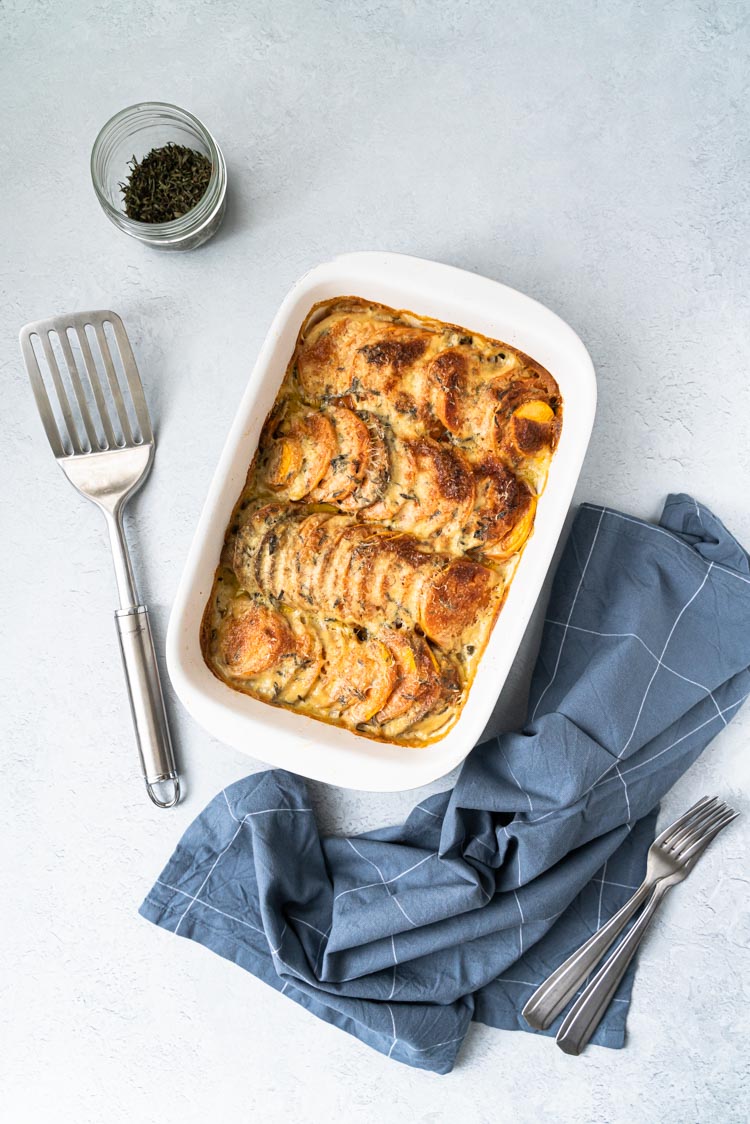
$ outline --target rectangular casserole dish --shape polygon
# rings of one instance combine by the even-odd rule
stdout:
[[[481,735],[513,661],[555,549],[583,461],[594,418],[596,393],[593,365],[581,341],[567,324],[534,300],[496,282],[445,265],[395,254],[370,252],[345,255],[312,269],[291,288],[269,329],[216,470],[177,591],[167,638],[167,664],[176,693],[193,717],[214,736],[258,759],[320,781],[368,791],[393,791],[416,787],[444,775],[463,760]],[[199,637],[202,612],[211,587],[226,528],[256,448],[263,423],[274,402],[302,321],[314,303],[347,293],[450,323],[506,342],[544,365],[558,382],[565,406],[562,435],[538,506],[533,534],[526,546],[506,600],[480,664],[467,701],[456,724],[443,739],[421,749],[380,743],[240,694],[215,677],[204,662]]]

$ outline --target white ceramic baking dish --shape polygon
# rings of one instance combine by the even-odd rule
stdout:
[[[446,265],[391,253],[366,252],[344,255],[314,268],[293,285],[274,318],[250,378],[209,489],[176,596],[167,636],[167,663],[174,689],[189,712],[212,735],[253,757],[315,779],[355,789],[389,791],[418,787],[443,775],[463,760],[481,735],[512,664],[554,552],[584,458],[595,414],[596,388],[593,364],[582,342],[567,324],[532,298],[491,280]],[[199,641],[199,627],[231,513],[242,488],[265,419],[274,402],[304,317],[315,302],[342,295],[355,295],[461,326],[506,342],[539,360],[557,379],[565,403],[562,434],[537,511],[534,532],[527,545],[458,722],[440,742],[419,749],[383,744],[262,702],[235,691],[214,677],[203,661]]]

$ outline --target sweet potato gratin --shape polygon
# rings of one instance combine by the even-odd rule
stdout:
[[[557,383],[543,367],[501,342],[351,296],[317,304],[307,316],[231,521],[202,626],[202,651],[212,672],[234,689],[379,740],[417,746],[442,738],[457,719],[534,520],[536,506],[561,429],[562,404]]]

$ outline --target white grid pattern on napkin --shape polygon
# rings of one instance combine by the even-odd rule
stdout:
[[[544,697],[555,681],[567,635],[570,630],[579,631],[604,638],[634,638],[653,658],[656,665],[640,704],[630,736],[618,755],[620,759],[629,746],[636,732],[651,687],[660,668],[703,690],[713,703],[716,713],[651,757],[628,768],[622,768],[614,761],[579,798],[587,795],[595,788],[616,778],[621,781],[627,806],[627,822],[630,823],[630,803],[625,775],[638,771],[718,718],[727,726],[726,715],[744,702],[748,696],[744,695],[724,708],[720,707],[711,689],[683,675],[667,664],[664,659],[668,646],[683,615],[703,590],[711,573],[715,569],[750,585],[750,580],[715,562],[704,559],[688,544],[662,527],[645,523],[606,508],[602,508],[566,621],[547,618],[544,623],[562,627],[563,631],[554,668],[549,681],[540,694],[531,716],[533,720]],[[592,558],[604,517],[618,519],[634,524],[643,530],[665,535],[688,552],[691,558],[707,568],[700,584],[677,615],[670,628],[659,657],[639,635],[632,633],[608,633],[573,625],[572,620],[580,593],[584,586],[585,575]],[[530,824],[536,824],[556,814],[557,808],[541,816],[525,821]],[[533,806],[527,791],[526,796],[533,812]],[[696,503],[696,514],[701,515]]]
[[[704,560],[686,543],[663,528],[641,522],[603,507],[600,511],[596,527],[567,618],[564,622],[548,618],[544,624],[561,627],[563,631],[551,677],[538,698],[531,716],[533,721],[546,695],[556,680],[566,639],[570,631],[577,631],[605,639],[633,639],[652,657],[655,665],[637,712],[630,735],[618,755],[620,761],[635,736],[648,696],[660,669],[702,690],[717,712],[644,761],[623,768],[616,759],[578,800],[600,785],[617,778],[622,784],[627,807],[627,823],[630,824],[630,802],[626,777],[649,764],[717,719],[727,726],[726,716],[746,699],[746,695],[721,708],[710,688],[679,672],[665,660],[667,650],[681,619],[701,593],[714,569],[750,585],[749,579],[712,561]],[[707,565],[703,579],[673,621],[659,656],[637,633],[600,632],[573,623],[574,613],[599,536],[604,518],[614,518],[633,523],[642,529],[665,535],[688,551],[692,558]],[[265,931],[245,919],[229,914],[200,897],[221,860],[231,848],[249,817],[277,813],[312,813],[312,809],[283,807],[263,809],[248,813],[240,819],[233,811],[226,792],[222,789],[228,812],[237,827],[228,843],[216,857],[195,895],[157,879],[165,888],[186,898],[188,902],[174,929],[176,933],[195,904],[200,905],[266,937]],[[417,923],[408,914],[389,886],[439,854],[435,851],[388,879],[379,866],[360,851],[349,838],[348,844],[360,859],[372,866],[381,880],[348,888],[336,894],[335,901],[346,895],[382,886],[411,926],[417,928]],[[609,885],[633,891],[636,887],[608,880],[606,862],[600,875],[592,880],[600,882],[597,921],[597,929],[601,924],[604,885]],[[524,952],[523,930],[527,924],[517,888],[512,890],[520,917],[518,932],[520,955]],[[290,915],[290,919],[309,928],[321,937],[315,971],[329,934],[304,920]],[[393,1008],[387,1000],[383,1002],[390,1016],[391,1034],[390,1057],[399,1042]],[[409,1052],[424,1053],[461,1040],[461,1036],[420,1048],[402,1044]],[[271,955],[294,975],[294,969],[281,958],[280,952],[287,929],[284,925],[277,949],[269,948]],[[393,935],[391,941],[394,960],[389,1000],[396,992],[398,958]],[[500,975],[499,982],[535,989],[539,983]],[[530,813],[535,810],[529,792],[522,789],[506,755],[504,755],[511,776],[528,801]],[[556,814],[557,808],[541,816],[525,821],[534,825]],[[437,820],[442,817],[420,803],[416,808]],[[287,980],[280,991],[285,992],[290,986]],[[519,855],[519,889],[522,889]],[[540,920],[530,919],[528,924],[539,924]],[[628,999],[615,999],[615,1002],[628,1003]]]

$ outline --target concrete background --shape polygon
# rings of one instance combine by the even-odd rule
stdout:
[[[690,490],[750,544],[748,394],[748,10],[738,3],[386,2],[105,2],[11,3],[0,6],[2,209],[0,368],[3,394],[2,681],[2,1104],[8,1122],[196,1122],[242,1118],[275,1122],[576,1121],[734,1122],[746,1120],[750,913],[746,861],[750,815],[731,828],[666,906],[641,954],[626,1049],[566,1058],[548,1040],[474,1027],[455,1073],[442,1078],[396,1066],[198,946],[176,940],[137,918],[137,907],[185,827],[218,788],[261,765],[208,739],[172,699],[173,726],[188,796],[171,814],[152,810],[140,785],[111,617],[115,596],[103,525],[93,508],[76,497],[51,458],[19,360],[15,332],[26,321],[65,310],[112,306],[130,330],[160,438],[155,470],[130,517],[136,568],[160,638],[200,506],[255,353],[282,295],[302,271],[340,251],[383,248],[432,257],[505,281],[550,305],[580,332],[598,368],[601,407],[577,496],[655,517],[668,490]],[[174,101],[201,116],[224,147],[232,190],[227,221],[215,240],[194,254],[161,257],[128,239],[106,221],[92,192],[87,163],[95,134],[111,113],[142,98]],[[669,795],[663,819],[710,791],[748,808],[750,711],[744,710]],[[423,795],[369,796],[317,786],[313,795],[328,828],[356,830],[396,821]],[[506,697],[511,710],[522,705],[523,663]]]

